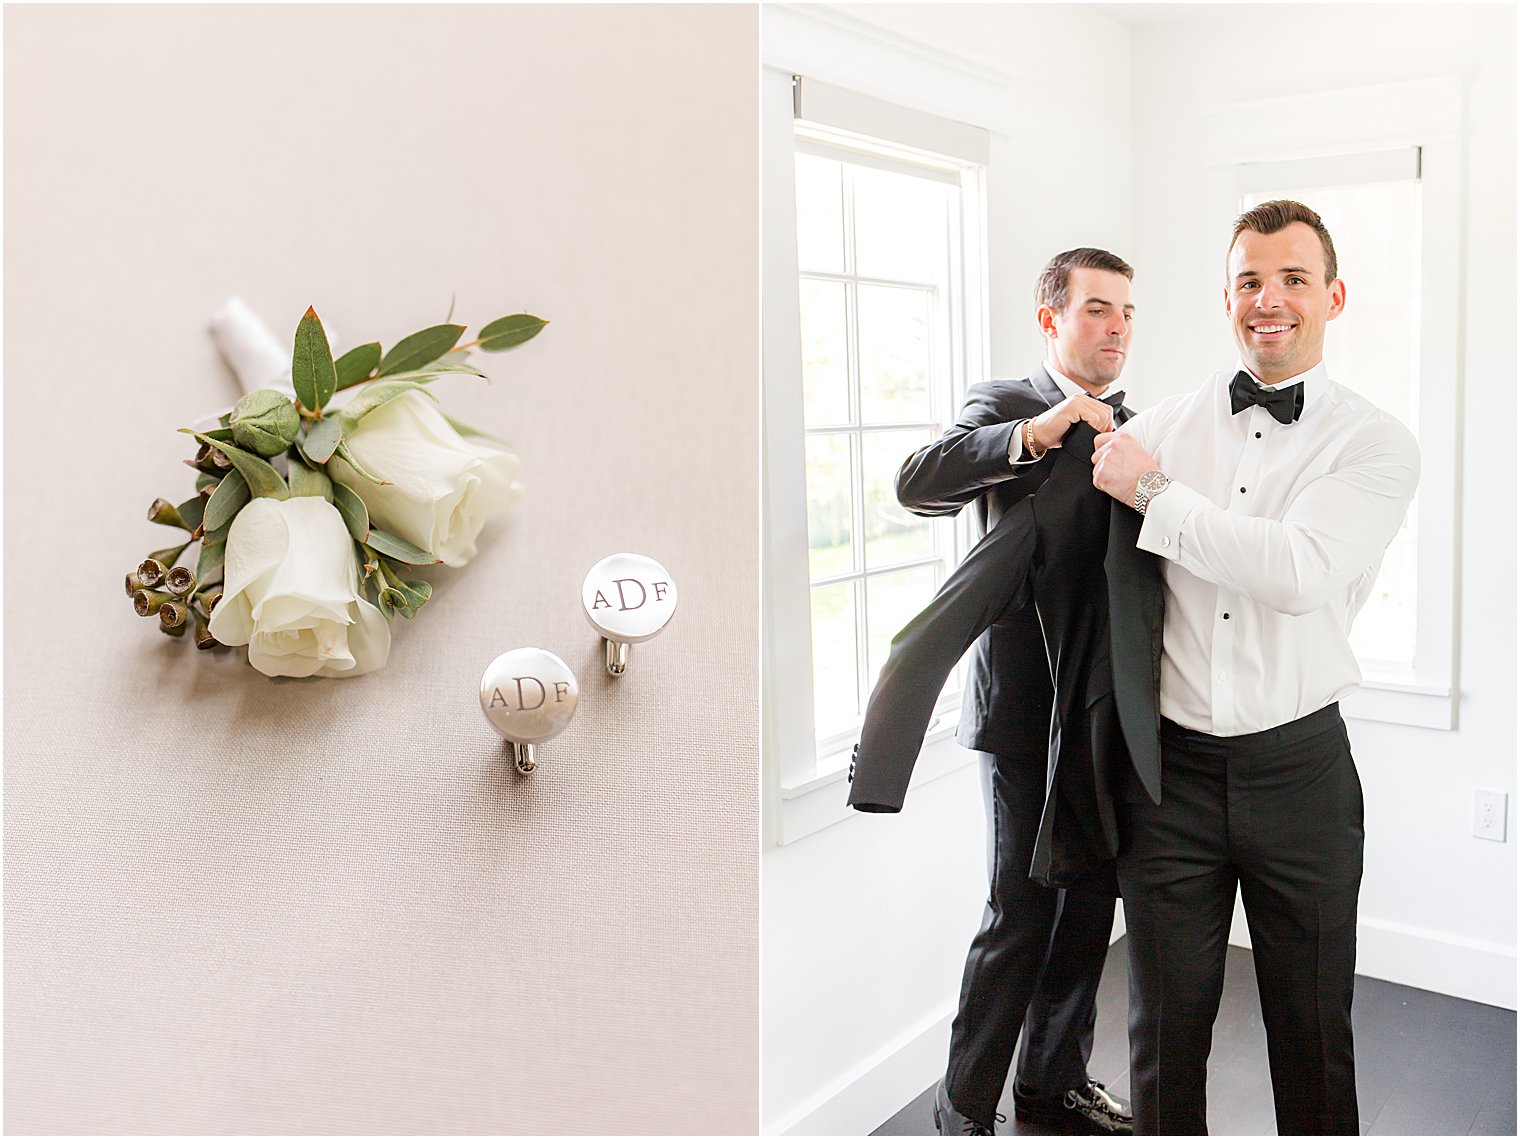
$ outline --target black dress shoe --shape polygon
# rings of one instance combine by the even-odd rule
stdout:
[[[990,1122],[984,1123],[961,1114],[950,1101],[945,1081],[943,1079],[936,1088],[933,1111],[935,1125],[938,1135],[993,1136],[995,1133]],[[995,1114],[994,1120],[1003,1121],[1004,1117]]]
[[[1058,1128],[1064,1134],[1133,1135],[1133,1117],[1128,1105],[1107,1093],[1102,1084],[1089,1080],[1085,1087],[1054,1096],[1039,1095],[1028,1091],[1015,1084],[1014,1094],[1016,1118],[1021,1121]]]

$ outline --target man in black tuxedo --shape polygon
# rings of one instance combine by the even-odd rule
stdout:
[[[981,754],[988,825],[990,890],[984,917],[968,953],[945,1079],[937,1090],[935,1114],[940,1134],[990,1134],[1021,1029],[1025,1029],[1015,1085],[1015,1111],[1020,1120],[1098,1134],[1129,1134],[1130,1113],[1087,1074],[1095,1021],[1095,996],[1111,933],[1115,899],[1108,893],[1076,887],[1058,890],[1031,882],[1030,869],[1044,805],[1053,690],[1046,649],[1032,601],[1023,599],[976,641],[957,740]],[[1129,416],[1100,402],[1124,367],[1132,329],[1131,266],[1105,250],[1081,248],[1059,254],[1046,265],[1036,286],[1036,316],[1047,346],[1046,362],[1025,379],[974,384],[956,423],[938,440],[909,457],[898,475],[898,500],[919,515],[951,515],[973,502],[983,533],[1040,485],[1052,467],[1047,456],[1079,421],[1104,432]]]

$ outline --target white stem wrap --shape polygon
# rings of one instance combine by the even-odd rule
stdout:
[[[210,331],[220,353],[234,374],[243,393],[264,388],[274,388],[293,398],[294,392],[291,383],[291,352],[289,346],[282,347],[265,323],[239,298],[233,297],[210,319]]]

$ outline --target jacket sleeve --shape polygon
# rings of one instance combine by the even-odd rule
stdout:
[[[1033,500],[1027,497],[1010,510],[967,555],[922,612],[898,633],[871,695],[851,769],[850,806],[865,812],[900,812],[933,709],[949,673],[971,645],[1018,598],[1031,567],[1036,542]]]
[[[900,468],[896,483],[898,500],[905,509],[922,516],[953,515],[992,486],[1015,479],[1027,482],[1031,491],[1048,469],[1045,462],[1010,464],[1009,453],[1016,427],[1023,421],[1001,387],[982,382],[969,389],[966,402],[957,421],[939,439],[913,453]]]

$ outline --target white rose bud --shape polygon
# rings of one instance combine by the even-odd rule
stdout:
[[[513,481],[520,462],[513,452],[477,444],[456,432],[424,393],[412,391],[391,400],[363,418],[345,441],[358,465],[391,485],[376,485],[358,475],[351,466],[336,456],[326,464],[330,476],[360,495],[375,525],[425,550],[449,566],[463,566],[475,555],[478,536],[487,519],[504,511],[521,494],[522,486]]]
[[[226,542],[224,594],[210,616],[209,631],[224,645],[249,645],[249,664],[268,676],[356,676],[384,666],[388,653],[391,630],[378,609],[360,595],[355,549],[341,516],[332,505],[320,497],[300,496],[284,500],[257,497],[241,509],[234,519]]]

